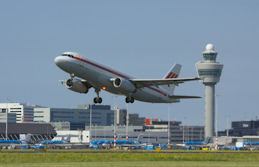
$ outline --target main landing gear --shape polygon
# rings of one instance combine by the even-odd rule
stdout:
[[[99,96],[100,89],[95,89],[95,91],[97,95],[98,96],[94,98],[93,102],[96,104],[97,103],[101,104],[102,102],[102,98],[100,97]]]
[[[125,102],[128,103],[134,103],[134,98],[132,97],[126,97]]]

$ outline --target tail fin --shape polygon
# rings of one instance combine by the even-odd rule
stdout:
[[[142,143],[141,138],[143,134],[139,134],[137,139],[136,142],[137,144],[141,144]]]
[[[176,64],[172,67],[171,67],[167,74],[163,77],[163,79],[178,78],[178,77],[180,73],[181,67],[183,67],[179,64]],[[169,95],[173,95],[174,89],[175,89],[175,85],[173,84],[169,85],[165,85],[159,86],[162,88],[168,91]]]

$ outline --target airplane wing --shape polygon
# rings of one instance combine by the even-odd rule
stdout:
[[[189,81],[200,80],[200,78],[196,78],[198,77],[194,78],[178,78],[162,79],[130,79],[128,80],[135,84],[137,88],[141,88],[149,86],[153,86],[166,85],[174,84],[177,85],[181,83],[183,83]]]
[[[195,98],[202,98],[199,96],[190,96],[176,95],[171,95],[173,96],[169,96],[169,98],[178,99],[182,99]]]

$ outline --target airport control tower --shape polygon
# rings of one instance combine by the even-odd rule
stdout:
[[[205,86],[205,138],[212,137],[215,135],[215,86],[217,82],[219,82],[221,74],[223,68],[223,64],[216,62],[217,53],[214,49],[214,47],[211,43],[206,45],[206,49],[203,53],[203,58],[205,59],[196,63],[196,67],[198,74],[201,79],[201,81]]]

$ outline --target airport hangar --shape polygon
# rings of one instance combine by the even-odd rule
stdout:
[[[54,127],[49,124],[44,123],[38,124],[40,123],[8,123],[8,132],[7,130],[9,140],[26,140],[30,141],[34,143],[37,143],[44,140],[52,140],[57,134],[54,128]],[[0,123],[0,138],[2,139],[6,139],[6,123]]]

